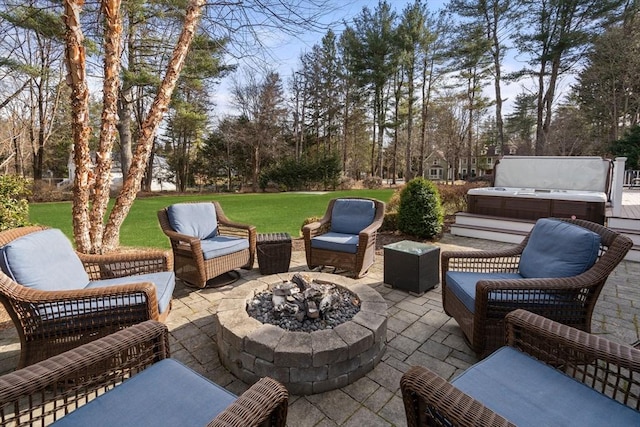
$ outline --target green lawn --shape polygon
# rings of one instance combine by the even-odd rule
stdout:
[[[159,209],[175,203],[190,201],[207,201],[216,200],[220,202],[226,215],[233,221],[255,225],[259,233],[268,232],[287,232],[293,237],[299,237],[301,226],[305,218],[313,216],[322,216],[330,199],[336,197],[371,197],[387,202],[393,193],[393,189],[383,189],[379,190],[356,190],[329,192],[325,194],[298,193],[240,194],[219,194],[164,196],[137,198],[121,229],[120,236],[122,246],[133,246],[169,248],[169,242],[160,229],[156,213]],[[72,230],[71,202],[59,202],[57,203],[39,203],[30,205],[30,222],[60,229],[71,238]]]

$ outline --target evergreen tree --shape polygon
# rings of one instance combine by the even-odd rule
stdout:
[[[562,75],[576,70],[576,64],[583,58],[584,50],[593,38],[621,7],[625,2],[621,0],[554,0],[541,2],[537,0],[523,0],[522,6],[528,13],[524,14],[516,35],[516,45],[519,52],[529,58],[530,67],[520,71],[520,75],[532,76],[537,81],[535,154],[542,155],[546,153],[546,143],[552,118],[558,80]]]

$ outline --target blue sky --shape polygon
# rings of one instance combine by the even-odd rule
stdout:
[[[319,43],[329,27],[339,35],[344,28],[344,21],[351,22],[354,17],[360,14],[364,6],[372,10],[377,6],[378,1],[348,0],[328,0],[331,10],[323,16],[322,23],[327,27],[316,31],[309,31],[295,36],[272,31],[264,33],[261,41],[267,48],[267,52],[261,52],[265,59],[248,58],[245,60],[229,59],[239,66],[239,71],[235,73],[235,78],[242,80],[242,68],[247,67],[255,71],[257,67],[264,66],[275,70],[279,73],[285,84],[294,70],[299,69],[299,58],[302,53],[311,49],[314,44]],[[232,75],[222,81],[215,91],[214,98],[216,115],[234,114],[230,101],[230,89],[232,85]],[[414,0],[388,1],[395,13],[400,14],[407,3],[412,3]],[[431,1],[427,0],[428,11],[435,11],[444,7],[446,0],[437,0]]]
[[[279,72],[286,88],[287,82],[293,71],[299,69],[299,58],[302,53],[311,49],[314,44],[320,43],[322,38],[326,33],[326,29],[311,31],[295,36],[291,36],[282,32],[265,32],[261,41],[268,49],[264,53],[266,67]],[[323,17],[323,23],[330,26],[338,35],[344,28],[344,21],[350,22],[353,18],[361,13],[363,7],[366,6],[372,10],[376,7],[378,1],[367,1],[359,0],[351,1],[329,0],[334,9]],[[226,77],[216,89],[214,97],[216,115],[221,116],[228,114],[235,114],[230,103],[230,88],[232,84],[232,77]],[[523,87],[532,88],[534,83],[525,81],[520,83],[502,84],[502,94],[504,99],[503,114],[508,114],[511,110],[516,95],[523,91]],[[503,66],[503,73],[518,70],[524,65],[521,60],[517,60],[512,52],[505,60]],[[250,67],[253,73],[257,73],[258,61],[254,58],[245,60],[231,60],[238,65],[241,71],[245,67]],[[448,1],[442,0],[427,1],[427,8],[430,13],[442,9]],[[397,14],[401,14],[406,5],[414,0],[389,1],[392,8]],[[566,77],[559,85],[557,93],[561,94],[567,91],[570,84],[575,80]],[[489,84],[485,89],[486,97],[494,98],[493,85]],[[235,72],[235,78],[242,80],[242,71]]]

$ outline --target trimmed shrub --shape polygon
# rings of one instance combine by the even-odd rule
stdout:
[[[394,231],[398,230],[397,220],[398,216],[398,212],[386,212],[383,219],[383,223],[380,229],[380,231]]]
[[[398,228],[401,232],[423,238],[431,238],[438,235],[442,229],[444,216],[437,188],[433,183],[422,178],[415,178],[407,183],[400,193],[400,202],[398,212]]]
[[[5,230],[23,226],[30,225],[29,220],[29,207],[27,197],[30,192],[29,188],[30,184],[28,180],[18,176],[12,175],[0,175],[0,230]]]
[[[466,183],[461,185],[443,184],[438,184],[437,188],[445,214],[452,215],[458,212],[463,212],[467,210],[468,199],[467,194],[468,190],[473,189],[471,188],[485,187],[486,183]]]
[[[405,187],[401,187],[401,188],[396,189],[387,203],[385,209],[385,211],[390,213],[392,212],[396,212],[399,210],[400,202],[400,194],[402,190]]]

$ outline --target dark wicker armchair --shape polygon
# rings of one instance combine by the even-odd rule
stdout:
[[[224,213],[219,203],[215,201],[203,203],[184,203],[173,205],[158,211],[158,217],[162,231],[170,240],[173,252],[176,276],[191,285],[200,288],[204,288],[209,280],[239,268],[249,270],[253,268],[256,246],[256,233],[255,226],[233,222]],[[236,242],[245,241],[246,245],[236,248],[224,248],[222,254],[207,255],[203,248],[207,243],[216,244],[215,240],[227,240],[221,244],[225,245],[230,241]],[[175,230],[180,224],[183,230]]]
[[[284,426],[287,414],[288,393],[284,386],[269,378],[263,378],[237,398],[169,357],[168,331],[164,324],[154,321],[146,321],[17,371],[0,377],[0,425],[47,425],[57,421],[65,425],[140,425],[136,415],[146,419],[161,417],[161,425],[181,425],[238,426]],[[163,367],[170,366],[176,370],[180,382],[195,381],[194,390],[204,387],[208,392],[200,395],[187,389],[181,394],[173,387],[147,388],[144,393],[134,393],[127,399],[115,400],[120,404],[114,405],[113,395],[131,392],[131,381],[136,381],[138,385],[163,380],[157,377],[167,373]],[[152,407],[159,401],[168,402],[154,414]],[[184,413],[191,404],[199,407],[192,413]],[[82,422],[83,413],[95,415]],[[228,405],[220,404],[220,400],[232,402]],[[201,425],[197,422],[211,414]]]
[[[0,273],[0,299],[17,329],[21,345],[19,368],[29,365],[145,320],[165,320],[170,310],[174,281],[170,252],[158,250],[131,251],[100,255],[89,255],[75,252],[68,241],[59,230],[36,226],[30,226],[0,232],[0,249],[2,253],[2,269]],[[37,242],[42,233],[52,234],[56,239],[65,241],[62,249],[43,244],[39,250],[23,250],[22,260],[31,271],[26,275],[40,275],[48,290],[18,283],[7,269],[8,247],[19,248],[19,243],[27,239]],[[71,258],[87,282],[86,288],[72,288],[65,277],[71,275],[66,266],[67,260],[61,258]],[[26,249],[37,247],[38,243]],[[52,240],[44,240],[41,244]]]
[[[522,243],[510,249],[494,251],[444,251],[441,256],[443,305],[445,312],[457,321],[471,347],[481,359],[504,344],[504,318],[507,313],[518,308],[523,308],[559,322],[590,333],[592,313],[601,290],[613,269],[622,261],[633,244],[630,239],[599,224],[577,219],[544,219],[539,221]],[[599,235],[599,244],[594,247],[593,265],[581,273],[567,277],[522,277],[523,268],[522,258],[533,233],[541,221],[570,224],[576,225]],[[474,281],[463,296],[454,285],[454,275],[472,273],[469,277]],[[546,237],[551,252],[567,240],[565,236],[559,234]],[[583,246],[567,248],[564,252],[570,255],[581,250]],[[546,270],[547,265],[537,265],[534,269]]]
[[[400,384],[409,427],[428,426],[456,426],[573,425],[640,425],[640,351],[558,323],[524,310],[516,310],[507,315],[505,324],[508,346],[477,363],[455,378],[448,381],[426,367],[412,366],[401,378]]]
[[[302,230],[304,239],[307,264],[311,270],[319,266],[332,266],[354,272],[355,278],[361,278],[366,274],[374,261],[375,255],[377,231],[382,225],[384,219],[385,203],[375,199],[357,198],[348,199],[331,199],[323,217],[318,221],[305,225]]]

